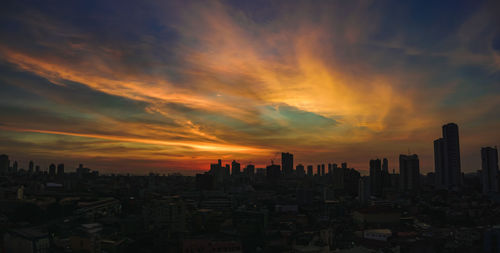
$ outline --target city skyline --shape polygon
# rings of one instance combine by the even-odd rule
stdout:
[[[288,1],[269,2],[225,1],[197,2],[170,1],[166,3],[149,2],[116,4],[112,2],[60,3],[51,5],[27,1],[8,2],[1,12],[0,73],[0,151],[19,161],[18,167],[28,168],[30,159],[45,169],[51,164],[64,163],[66,169],[75,168],[81,163],[102,171],[143,174],[154,172],[193,174],[208,170],[214,161],[221,158],[228,164],[235,160],[244,168],[249,163],[264,169],[273,160],[278,163],[281,151],[293,154],[293,164],[313,165],[314,174],[318,164],[342,163],[368,174],[370,159],[387,158],[389,171],[398,168],[399,154],[418,154],[420,174],[434,171],[434,140],[441,135],[441,126],[454,121],[459,127],[461,172],[469,173],[481,169],[481,147],[500,145],[500,39],[499,22],[495,10],[499,5],[493,1],[463,1],[403,4],[398,2],[319,2],[313,3]]]

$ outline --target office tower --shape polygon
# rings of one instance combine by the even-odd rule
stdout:
[[[281,168],[282,166],[283,173],[285,176],[289,176],[293,174],[293,154],[287,153],[282,153]]]
[[[387,158],[383,158],[382,163],[382,172],[381,176],[382,180],[382,186],[383,188],[387,188],[391,187],[390,181],[390,177],[388,169],[388,162]]]
[[[1,155],[0,156],[0,174],[6,174],[8,172],[10,165],[10,161],[8,156],[4,154],[3,154]]]
[[[14,161],[12,168],[12,172],[15,172],[13,173],[17,172],[18,168],[18,162],[16,161]]]
[[[58,164],[57,167],[57,175],[59,176],[63,176],[64,174],[64,164]]]
[[[304,167],[302,164],[298,164],[296,167],[296,172],[298,177],[303,177],[305,176],[305,172]]]
[[[315,175],[320,176],[321,174],[321,165],[318,164],[317,167],[317,174]]]
[[[322,164],[321,167],[321,176],[325,176],[325,164]]]
[[[487,147],[482,147],[481,150],[482,169],[481,173],[483,194],[494,193],[498,192],[498,155],[497,148]]]
[[[34,169],[34,165],[33,161],[30,161],[29,164],[29,170],[28,168],[29,173],[33,173]]]
[[[334,188],[339,189],[343,189],[344,187],[344,178],[345,172],[344,168],[338,167],[337,164],[333,164],[332,168],[333,170],[333,182]]]
[[[362,177],[359,179],[358,190],[358,198],[359,202],[363,205],[367,205],[369,203],[370,197],[370,178],[365,176],[366,177]]]
[[[253,177],[255,174],[255,166],[251,164],[248,164],[244,170],[244,173],[249,177]]]
[[[412,191],[414,192],[420,190],[420,182],[419,163],[419,159],[416,154],[410,155],[405,155],[401,154],[399,157],[400,175],[400,190],[405,191]]]
[[[381,170],[381,162],[380,158],[375,160],[370,160],[370,190],[372,195],[377,196],[381,196],[382,194]]]
[[[273,180],[279,178],[281,175],[280,165],[277,165],[273,164],[266,167],[266,172],[267,178]]]
[[[308,177],[312,177],[313,175],[313,167],[312,165],[308,165],[307,168],[307,175]]]
[[[224,168],[224,172],[223,170],[224,176],[223,175],[224,179],[228,179],[230,176],[230,165],[228,164],[226,164]]]
[[[54,164],[50,164],[49,169],[49,174],[50,176],[54,176],[56,173],[56,165]]]
[[[460,159],[459,140],[458,127],[455,123],[450,123],[442,126],[443,137],[435,140],[434,145],[435,168],[436,184],[436,188],[455,189],[461,188],[461,170]]]
[[[383,158],[382,163],[382,171],[389,173],[388,172],[388,162],[387,158]]]
[[[233,160],[231,164],[231,175],[236,175],[240,174],[240,163],[239,163],[234,160]]]
[[[332,165],[330,162],[328,165],[328,174],[329,176],[333,175],[332,166]]]
[[[35,167],[35,172],[38,173],[40,172],[40,167],[41,166],[37,165]]]
[[[345,162],[341,164],[342,169],[346,170],[347,168],[347,163]]]

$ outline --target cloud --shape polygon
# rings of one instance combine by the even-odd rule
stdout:
[[[424,157],[430,157],[432,147],[420,148],[437,137],[435,130],[448,121],[458,121],[464,124],[477,120],[490,125],[497,123],[486,117],[498,111],[498,67],[498,54],[493,42],[498,34],[488,3],[470,6],[459,4],[458,14],[442,17],[439,10],[447,7],[441,4],[419,11],[422,6],[369,1],[353,2],[317,2],[313,3],[280,1],[271,3],[207,2],[174,2],[162,3],[145,1],[138,4],[126,3],[110,10],[109,3],[103,2],[92,8],[67,4],[49,7],[25,4],[0,18],[6,25],[1,28],[7,39],[0,42],[0,54],[4,60],[3,69],[15,67],[25,76],[6,75],[1,81],[16,89],[12,94],[27,93],[37,96],[27,103],[11,97],[3,108],[16,113],[7,125],[11,131],[89,138],[170,148],[169,159],[190,162],[190,156],[215,158],[218,153],[228,159],[240,157],[262,161],[273,152],[286,150],[298,152],[296,156],[311,162],[311,151],[317,151],[322,160],[332,157],[361,158],[351,155],[354,146],[365,145],[364,153],[386,155],[405,151],[403,145],[415,145]],[[142,146],[143,150],[137,159],[162,160],[151,150]],[[426,23],[446,19],[428,32],[434,36],[426,36]],[[464,75],[463,68],[470,65],[482,70]],[[95,144],[95,151],[84,151],[93,154],[106,146]],[[33,110],[38,115],[30,118],[26,110]],[[119,148],[112,146],[113,154],[120,155]],[[423,162],[429,167],[433,162],[428,160]],[[480,50],[482,43],[487,45],[486,50]]]

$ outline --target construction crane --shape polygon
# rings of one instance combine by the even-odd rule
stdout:
[[[273,158],[271,160],[271,164],[274,165],[274,160],[276,160],[276,159],[280,154],[280,152],[275,152]]]

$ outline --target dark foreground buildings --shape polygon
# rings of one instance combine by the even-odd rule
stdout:
[[[481,149],[481,170],[476,173],[467,173],[457,178],[449,171],[459,171],[458,128],[453,123],[444,126],[443,138],[436,140],[436,173],[420,174],[420,160],[417,154],[399,155],[399,171],[391,167],[387,158],[369,160],[370,171],[364,175],[344,162],[339,166],[329,161],[316,162],[316,174],[312,164],[299,164],[294,171],[292,153],[282,153],[281,165],[273,164],[263,168],[248,164],[220,160],[210,165],[210,170],[192,177],[178,174],[162,175],[151,173],[147,175],[102,175],[82,165],[75,169],[53,164],[46,167],[30,162],[26,170],[23,162],[13,161],[6,155],[0,155],[0,252],[86,252],[90,253],[169,252],[273,252],[313,253],[332,252],[341,253],[364,252],[500,252],[500,196],[498,192],[498,154],[496,148],[486,147]]]

